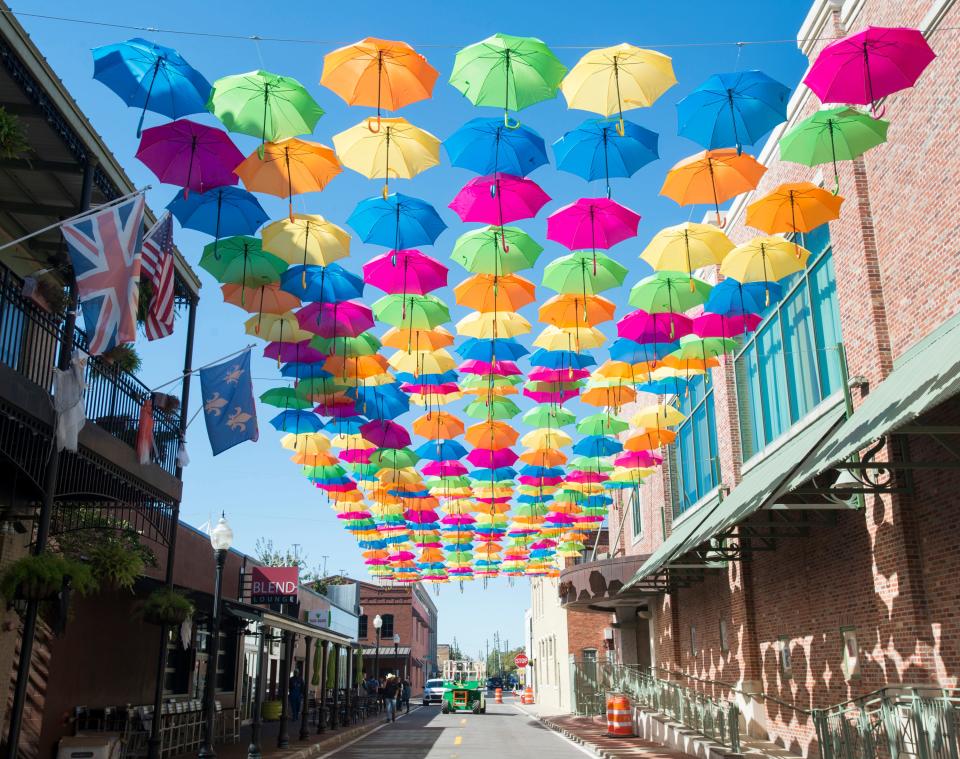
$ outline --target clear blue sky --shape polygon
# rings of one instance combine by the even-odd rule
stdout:
[[[629,286],[646,274],[637,257],[645,243],[661,226],[703,217],[705,207],[683,208],[657,195],[665,173],[674,162],[700,148],[677,135],[674,103],[712,73],[754,67],[793,87],[798,82],[806,63],[792,42],[809,6],[809,0],[682,0],[678,2],[595,2],[490,0],[480,3],[416,1],[389,4],[370,2],[185,2],[146,3],[94,0],[81,4],[24,0],[14,5],[17,12],[82,17],[89,21],[207,32],[320,40],[325,44],[220,39],[196,35],[139,32],[20,15],[23,24],[137,185],[155,184],[148,201],[158,211],[174,196],[175,188],[161,185],[135,158],[137,113],[126,109],[115,95],[93,79],[90,48],[141,35],[176,48],[211,81],[221,76],[262,68],[300,79],[326,111],[313,138],[330,145],[332,135],[366,117],[367,109],[349,108],[318,83],[325,52],[368,35],[404,40],[416,46],[442,72],[432,100],[403,109],[399,114],[443,139],[468,119],[498,112],[474,107],[446,82],[456,49],[497,32],[536,36],[546,41],[569,68],[588,49],[623,42],[654,47],[673,56],[678,82],[653,108],[631,111],[627,117],[660,133],[660,158],[629,180],[614,180],[614,198],[642,214],[639,239],[617,245],[612,254],[631,269],[624,287],[612,293],[622,315]],[[327,570],[366,576],[354,540],[340,526],[319,492],[301,477],[268,421],[275,409],[260,408],[261,441],[240,446],[213,459],[200,418],[188,431],[191,464],[185,472],[182,518],[197,526],[223,509],[234,527],[237,547],[252,553],[258,536],[272,539],[279,548],[296,543],[314,566],[327,557]],[[464,650],[477,652],[496,630],[513,644],[522,640],[523,611],[529,604],[528,582],[498,579],[485,588],[479,582],[443,587],[435,599],[440,609],[440,641],[458,640]],[[207,273],[199,269],[203,283],[195,366],[252,343],[241,327],[246,314],[221,302],[219,288]],[[426,199],[437,207],[449,227],[429,253],[445,261],[456,237],[468,228],[445,206],[471,174],[442,164],[409,181],[396,181],[396,190]],[[552,210],[581,196],[599,196],[603,182],[590,184],[547,166],[530,175],[554,198],[537,219],[520,224],[547,248],[531,278],[538,283],[544,264],[567,251],[545,240],[545,218]],[[346,170],[321,193],[297,198],[295,210],[319,213],[342,225],[357,201],[379,193],[380,183]],[[144,380],[153,387],[174,377],[181,368],[185,322],[180,321],[174,336],[152,345],[140,340]],[[519,117],[551,142],[590,115],[566,109],[562,97],[524,110]],[[257,394],[277,384],[276,363],[258,356],[253,360]],[[188,231],[178,233],[177,244],[195,268],[207,237]],[[354,240],[348,267],[355,270],[381,250]],[[284,216],[286,203],[266,196],[262,203],[273,219]],[[233,136],[244,155],[256,148],[252,138]],[[781,41],[742,47],[712,42]],[[459,282],[464,272],[451,262],[451,282]],[[535,305],[523,310],[531,322],[536,319]],[[452,291],[437,293],[453,305]],[[162,120],[148,113],[147,127]],[[216,124],[209,115],[189,117]],[[191,414],[200,401],[195,388]],[[465,312],[453,308],[455,320]],[[372,289],[370,302],[381,293]]]

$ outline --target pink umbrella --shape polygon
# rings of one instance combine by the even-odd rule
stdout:
[[[313,412],[320,416],[342,419],[354,416],[359,412],[353,399],[345,398],[332,398],[324,401],[314,407]]]
[[[543,477],[528,475],[520,475],[517,479],[520,484],[539,486],[549,486],[561,484],[564,480],[563,476],[549,477]]]
[[[726,338],[735,337],[755,329],[763,318],[756,314],[750,314],[727,316],[705,312],[694,318],[692,323],[693,333],[703,338],[713,337]]]
[[[936,56],[918,29],[872,27],[829,44],[820,53],[803,81],[824,103],[848,103],[874,106],[875,101],[900,90],[913,86],[926,67]]]
[[[539,211],[551,198],[532,180],[511,175],[501,174],[494,177],[478,177],[470,180],[458,193],[448,207],[455,211],[463,222],[476,222],[501,226],[514,221],[535,217]]]
[[[681,314],[671,313],[656,313],[652,314],[641,310],[637,310],[629,314],[617,322],[617,336],[632,340],[639,343],[669,343],[689,334],[693,331],[693,324],[691,319]]]
[[[610,199],[604,198],[582,198],[559,209],[547,217],[547,238],[557,242],[572,250],[589,249],[607,249],[624,240],[636,236],[640,216],[624,206]]]
[[[576,522],[576,518],[568,514],[564,513],[551,512],[545,517],[545,521],[554,524],[572,524]]]
[[[351,449],[341,451],[337,458],[347,463],[359,463],[364,464],[369,463],[375,450],[371,448],[365,449]]]
[[[347,492],[356,490],[356,485],[353,483],[333,484],[319,483],[315,483],[317,488],[322,489],[328,492]]]
[[[406,447],[411,444],[411,438],[409,433],[401,424],[385,419],[378,419],[362,425],[359,429],[361,436],[366,440],[381,448],[397,449]]]
[[[217,187],[238,184],[240,178],[232,171],[245,159],[223,130],[199,124],[187,119],[180,119],[170,123],[144,130],[136,155],[162,182],[183,187],[185,199],[191,190],[202,193]]]
[[[447,285],[448,268],[435,259],[414,249],[389,251],[371,259],[362,267],[364,282],[391,294],[400,293],[405,294],[425,294]]]
[[[424,475],[435,477],[458,476],[465,475],[468,471],[467,467],[459,461],[433,461],[426,465],[421,470]]]
[[[496,468],[509,466],[518,460],[518,456],[511,448],[505,448],[494,450],[479,448],[475,448],[467,454],[467,460],[475,466],[487,468]]]
[[[605,473],[579,470],[569,472],[565,481],[576,483],[584,483],[603,482],[607,481],[610,477]]]
[[[328,355],[310,347],[309,340],[297,343],[285,343],[272,342],[268,344],[264,350],[264,356],[284,363],[316,363],[326,361]]]
[[[479,503],[481,503],[489,505],[503,503],[507,503],[512,499],[509,497],[503,497],[491,498],[479,497],[474,499]]]
[[[429,524],[435,522],[439,519],[439,515],[436,511],[430,510],[417,511],[409,510],[404,513],[404,518],[408,521],[420,525]]]
[[[522,393],[524,397],[529,398],[537,403],[544,403],[561,404],[578,396],[579,391],[575,389],[570,389],[559,391],[537,391],[524,389]]]
[[[456,383],[428,384],[403,383],[399,386],[401,390],[408,393],[414,393],[434,395],[449,395],[460,391],[459,387]]]
[[[499,376],[519,376],[523,374],[515,362],[505,360],[492,363],[473,359],[469,359],[461,363],[460,368],[461,373],[468,374],[493,374]]]
[[[476,523],[476,519],[468,514],[453,514],[445,516],[441,520],[441,524],[454,525],[467,525]]]
[[[371,309],[355,301],[345,301],[337,303],[316,302],[299,309],[296,313],[297,320],[302,329],[325,338],[354,337],[374,326],[374,321]]]
[[[564,382],[586,378],[590,376],[591,372],[585,369],[552,369],[541,367],[537,367],[532,370],[527,378],[531,381],[552,382]]]
[[[645,451],[623,453],[614,459],[614,466],[633,468],[645,468],[657,466],[663,462],[662,456]]]

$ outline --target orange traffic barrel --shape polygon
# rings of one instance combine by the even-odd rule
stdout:
[[[535,704],[534,698],[533,691],[532,687],[527,686],[524,691],[522,699],[522,703],[527,704]]]
[[[503,694],[502,688],[495,688],[495,703],[502,704],[503,700],[502,694]]]
[[[607,736],[612,737],[634,737],[631,702],[626,695],[619,693],[609,693],[606,702],[607,722]]]

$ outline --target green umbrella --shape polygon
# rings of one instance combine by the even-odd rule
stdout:
[[[367,475],[367,476],[372,477],[382,468],[378,465],[367,463],[356,462],[358,463],[348,464],[346,466],[348,470],[359,476]]]
[[[886,142],[889,123],[853,108],[842,106],[820,111],[800,122],[779,140],[780,159],[809,166],[832,163],[835,179],[834,195],[839,189],[837,161],[855,159],[871,148]]]
[[[413,295],[391,294],[378,299],[372,306],[373,315],[377,320],[396,327],[405,329],[430,330],[449,321],[450,315],[447,305],[434,295]]]
[[[346,474],[346,469],[342,466],[337,464],[322,466],[302,466],[302,473],[307,477],[316,479],[325,478],[333,478],[340,477]]]
[[[295,389],[291,387],[270,388],[259,396],[261,402],[270,405],[286,409],[304,409],[312,407],[312,402],[298,395]]]
[[[489,419],[500,420],[513,418],[521,411],[514,402],[508,398],[496,396],[488,400],[477,400],[472,402],[465,408],[464,413],[468,416],[475,419]]]
[[[529,381],[524,383],[524,389],[533,392],[558,392],[568,390],[578,389],[584,386],[584,380],[575,380],[571,381]]]
[[[300,380],[297,384],[295,390],[298,396],[304,398],[312,398],[318,396],[332,395],[348,387],[332,377],[310,377]]]
[[[594,295],[622,284],[628,270],[606,254],[583,251],[579,251],[554,259],[544,270],[543,285],[560,293],[570,293],[581,294],[585,297]]]
[[[544,427],[552,427],[556,428],[565,426],[574,422],[576,418],[574,414],[559,407],[548,405],[539,405],[530,409],[523,415],[522,420],[526,425],[539,428]]]
[[[447,488],[451,489],[456,488],[471,487],[471,481],[465,476],[451,476],[435,478],[431,478],[425,481],[425,485],[428,489],[441,488]]]
[[[393,449],[391,448],[383,448],[375,451],[370,459],[370,463],[383,468],[391,468],[396,469],[414,466],[420,458],[412,449],[408,448]]]
[[[538,517],[545,516],[548,512],[548,507],[544,504],[519,504],[513,508],[513,513],[518,516],[531,517]]]
[[[570,460],[567,464],[568,469],[572,470],[595,471],[607,472],[608,471],[613,471],[614,467],[603,460],[609,457],[583,456],[579,456]]]
[[[474,104],[500,107],[504,108],[504,125],[510,128],[517,128],[520,124],[509,120],[509,110],[519,110],[541,101],[554,98],[567,69],[541,40],[535,38],[496,34],[482,41],[466,47],[457,52],[449,82]]]
[[[685,273],[662,271],[645,278],[639,282],[631,289],[628,301],[634,307],[652,314],[663,313],[682,313],[705,303],[712,289],[710,284],[702,280],[691,277]]]
[[[576,426],[577,431],[585,435],[614,435],[626,431],[629,427],[628,423],[614,416],[603,413],[597,413],[585,417],[578,422]]]
[[[234,236],[205,245],[199,264],[221,283],[238,284],[243,286],[242,294],[249,287],[259,287],[279,280],[281,275],[288,267],[287,262],[277,256],[262,250],[261,241],[257,238],[246,236]]]
[[[267,141],[276,141],[299,135],[312,133],[317,122],[324,112],[303,86],[295,79],[260,70],[242,74],[226,76],[215,81],[206,106],[224,125],[231,132],[238,132],[260,138],[261,142],[258,152],[263,159],[263,144]]]
[[[490,225],[479,229],[470,231],[457,238],[450,257],[470,272],[494,275],[505,275],[533,267],[544,248],[525,232],[519,228],[508,226],[502,227],[502,234],[507,246],[506,251],[501,242],[501,227]]]
[[[511,377],[480,375],[467,375],[459,380],[459,387],[464,390],[468,389],[509,387],[519,384],[522,380],[517,377]]]
[[[671,357],[683,360],[696,360],[705,361],[710,358],[714,358],[731,352],[737,348],[737,342],[729,338],[702,338],[696,335],[689,335],[679,339],[680,347],[668,355]]]
[[[327,338],[316,336],[311,339],[309,346],[323,353],[330,355],[341,355],[349,357],[371,355],[377,353],[382,345],[379,339],[370,332],[364,332],[354,337],[348,337],[342,336],[334,338]]]

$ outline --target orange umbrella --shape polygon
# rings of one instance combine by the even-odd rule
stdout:
[[[380,339],[383,346],[410,352],[427,350],[431,351],[441,349],[452,345],[455,339],[454,335],[444,328],[439,326],[430,330],[402,329],[395,327],[390,328]]]
[[[492,387],[486,386],[481,386],[461,388],[462,394],[481,396],[497,396],[504,397],[510,395],[518,394],[517,388],[512,385],[497,385]]]
[[[580,400],[589,405],[600,407],[619,407],[635,400],[637,396],[637,392],[632,386],[625,384],[621,385],[594,387],[587,390],[580,396]]]
[[[715,205],[718,222],[721,226],[719,204],[756,187],[766,168],[749,155],[739,153],[732,147],[699,152],[678,162],[668,172],[660,193],[683,205],[702,203]]]
[[[257,287],[244,287],[239,284],[225,284],[221,286],[224,302],[240,307],[249,313],[283,314],[300,306],[302,301],[292,294],[280,289],[280,283],[270,283]]]
[[[635,377],[635,372],[633,368],[629,363],[621,361],[608,360],[595,371],[594,374],[611,379],[620,379],[631,380]]]
[[[678,433],[667,429],[650,429],[641,431],[628,437],[623,443],[626,450],[631,452],[640,451],[651,450],[673,443]]]
[[[519,439],[519,432],[504,421],[491,420],[472,425],[466,430],[465,439],[471,445],[487,449],[494,450],[510,447]]]
[[[251,154],[234,170],[248,190],[288,198],[289,218],[293,222],[292,195],[323,190],[330,180],[343,170],[333,150],[325,145],[296,138],[289,138],[278,142],[269,142],[264,145],[262,159],[257,150]]]
[[[464,434],[464,425],[461,420],[449,412],[440,411],[424,414],[413,421],[412,428],[415,434],[432,440],[441,439],[452,439]]]
[[[515,311],[535,301],[535,285],[527,279],[514,274],[504,275],[477,274],[464,281],[454,289],[456,303],[480,312]]]
[[[386,373],[388,369],[387,359],[379,353],[362,356],[344,356],[337,354],[331,355],[324,361],[323,369],[335,376],[354,377],[364,379]]]
[[[334,455],[326,453],[309,454],[307,453],[296,453],[291,459],[293,463],[309,466],[327,466],[339,463],[339,458]]]
[[[839,217],[844,198],[810,182],[784,183],[768,194],[748,206],[746,212],[746,224],[769,234],[807,232]]]
[[[335,50],[325,56],[320,83],[338,94],[347,104],[377,107],[377,128],[368,120],[370,131],[378,131],[382,109],[394,111],[408,104],[430,98],[439,73],[414,48],[404,42],[368,37],[358,42]]]
[[[539,309],[538,316],[540,321],[559,327],[574,327],[591,326],[614,319],[615,304],[601,296],[593,295],[559,294],[548,299]]]
[[[563,465],[569,459],[563,452],[555,449],[538,449],[531,451],[527,451],[520,455],[520,460],[533,466],[551,467]]]

